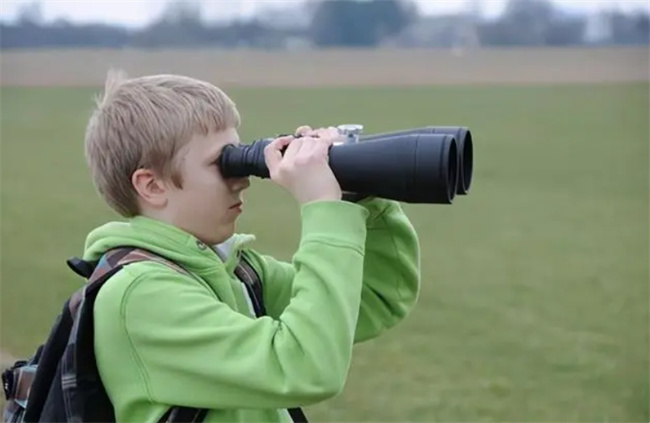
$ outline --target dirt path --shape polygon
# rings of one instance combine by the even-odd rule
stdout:
[[[205,50],[149,51],[127,49],[117,50],[76,50],[8,51],[2,53],[0,84],[4,86],[101,86],[109,68],[120,67],[132,76],[155,73],[179,73],[207,80],[224,87],[241,86],[257,87],[376,86],[396,85],[405,86],[464,84],[539,84],[626,82],[648,81],[648,48],[620,47],[616,48],[581,48],[483,49],[467,51],[460,53],[445,49],[272,51],[222,50]]]

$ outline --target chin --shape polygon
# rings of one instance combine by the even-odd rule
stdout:
[[[202,241],[209,245],[217,245],[222,243],[226,241],[232,237],[234,233],[234,231],[230,230],[231,231],[224,232],[208,237]]]

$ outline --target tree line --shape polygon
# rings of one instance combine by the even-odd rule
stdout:
[[[489,46],[560,46],[583,45],[646,45],[650,43],[650,15],[646,12],[624,13],[616,11],[606,11],[596,15],[567,14],[547,0],[509,0],[503,13],[495,19],[486,19],[481,12],[480,3],[475,0],[466,12],[449,16],[427,17],[421,15],[412,0],[377,0],[371,1],[345,0],[308,2],[299,9],[285,10],[254,17],[250,19],[227,22],[206,22],[203,18],[200,1],[171,0],[159,17],[146,26],[134,29],[104,24],[74,24],[64,20],[43,22],[40,2],[33,2],[23,5],[16,22],[0,24],[0,49],[31,48],[156,48],[213,47],[230,48],[245,47],[258,48],[333,47],[430,46],[476,45]]]

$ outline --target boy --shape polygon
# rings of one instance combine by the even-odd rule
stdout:
[[[249,185],[248,178],[224,179],[217,168],[220,150],[229,143],[238,143],[239,114],[234,103],[219,88],[202,81],[176,75],[159,75],[127,79],[123,74],[111,72],[86,132],[86,155],[97,191],[126,221],[108,223],[89,233],[83,258],[95,261],[112,248],[123,246],[141,247],[170,259],[191,273],[187,276],[152,260],[130,264],[111,278],[97,296],[94,312],[96,361],[102,381],[114,406],[117,422],[156,422],[172,405],[208,409],[205,422],[291,422],[287,408],[307,406],[330,399],[342,391],[350,364],[353,344],[376,337],[402,320],[414,306],[419,292],[419,248],[416,233],[397,203],[383,199],[367,199],[358,203],[343,201],[341,190],[327,162],[328,147],[338,138],[334,130],[299,127],[301,138],[283,137],[274,140],[264,151],[272,180],[289,191],[300,205],[302,235],[292,263],[280,262],[251,248],[252,236],[235,234],[235,223],[242,210],[242,193]],[[245,288],[232,272],[241,254],[245,254],[263,282],[267,317],[255,318]]]

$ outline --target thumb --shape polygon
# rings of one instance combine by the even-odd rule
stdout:
[[[292,141],[294,137],[292,136],[283,136],[275,139],[268,144],[264,149],[264,153],[265,161],[270,173],[275,169],[276,169],[282,159],[282,149],[288,145]]]

